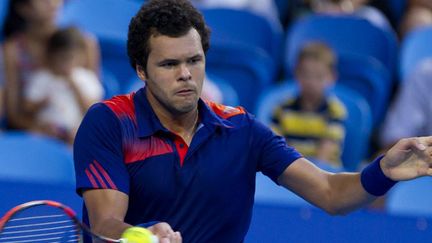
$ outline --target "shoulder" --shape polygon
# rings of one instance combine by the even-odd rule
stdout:
[[[110,99],[103,101],[102,103],[110,109],[116,116],[120,118],[120,117],[127,116],[133,118],[134,121],[135,119],[135,110],[134,99],[135,93],[129,93],[131,94],[115,96]]]
[[[239,107],[235,107],[224,105],[209,101],[207,101],[205,102],[210,109],[212,111],[219,117],[223,119],[228,119],[237,116],[244,116],[248,113],[246,111],[243,107],[237,106]]]
[[[341,101],[335,96],[331,96],[327,98],[328,107],[330,114],[333,118],[341,119],[345,119],[347,115],[347,111],[345,106],[342,101]]]

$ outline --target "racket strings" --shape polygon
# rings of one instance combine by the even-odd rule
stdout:
[[[62,213],[58,214],[60,210],[47,207],[43,209],[39,207],[35,207],[33,208],[28,208],[18,212],[11,217],[7,222],[0,235],[0,243],[16,243],[39,242],[79,242],[80,240],[78,227],[70,217]]]

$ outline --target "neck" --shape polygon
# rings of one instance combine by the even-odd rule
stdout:
[[[198,107],[189,112],[183,113],[175,113],[171,112],[167,109],[151,95],[147,95],[148,100],[154,111],[156,115],[162,124],[165,128],[183,138],[184,141],[189,145],[192,139],[192,138],[196,131],[198,123],[199,116],[198,111]]]
[[[36,23],[29,25],[26,31],[27,36],[32,39],[38,41],[46,41],[52,33],[56,30],[56,26],[53,24],[49,24]]]
[[[300,105],[302,110],[309,111],[314,111],[318,109],[322,102],[322,96],[314,96],[306,98],[303,96],[301,96],[300,99]]]

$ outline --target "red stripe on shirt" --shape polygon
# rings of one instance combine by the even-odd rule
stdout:
[[[224,119],[228,119],[229,118],[237,115],[246,114],[246,111],[241,107],[240,106],[236,107],[227,106],[215,103],[210,101],[206,101],[206,103],[209,107],[214,112],[220,117]]]
[[[173,152],[173,149],[169,143],[162,139],[157,137],[152,136],[144,139],[135,138],[130,141],[125,145],[124,154],[124,159],[126,164],[144,160],[151,157],[164,154],[171,153]]]
[[[121,118],[122,116],[126,116],[130,118],[136,125],[136,118],[134,105],[133,96],[134,98],[134,93],[131,94],[116,96],[112,98],[109,100],[104,101],[104,105],[105,104],[115,113],[118,118]]]
[[[85,172],[89,180],[93,187],[94,188],[99,188],[99,187],[96,182],[93,176],[88,169],[85,169]]]
[[[96,169],[93,164],[90,164],[90,168],[91,172],[95,175],[97,180],[98,180],[101,185],[103,189],[107,189],[108,188],[106,184],[102,178],[99,173]]]
[[[102,175],[108,183],[111,188],[117,190],[117,188],[113,181],[112,180],[109,175],[103,167],[95,160],[93,162],[97,168],[101,173]]]

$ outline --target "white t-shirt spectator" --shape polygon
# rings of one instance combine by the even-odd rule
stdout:
[[[40,111],[36,116],[37,121],[53,125],[71,131],[77,129],[83,117],[78,100],[72,88],[64,77],[58,76],[47,70],[39,70],[30,78],[29,83],[25,91],[25,98],[31,102],[40,102],[46,100],[47,104]],[[96,102],[102,100],[104,91],[101,84],[94,72],[83,68],[75,68],[72,73],[72,80],[81,94],[81,96],[88,100]]]

